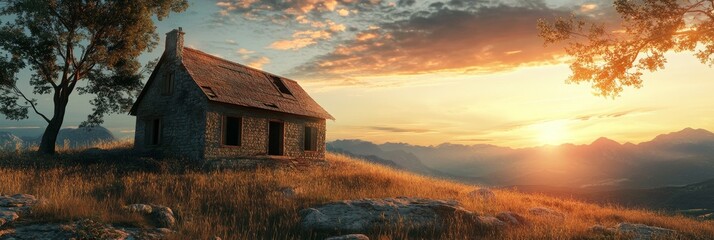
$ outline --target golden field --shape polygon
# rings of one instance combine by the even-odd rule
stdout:
[[[226,239],[319,239],[325,236],[301,231],[298,226],[299,210],[335,200],[405,196],[451,200],[457,200],[468,210],[485,215],[493,216],[502,211],[511,211],[523,215],[531,224],[524,226],[510,226],[496,232],[482,232],[462,222],[455,221],[445,232],[426,231],[406,233],[397,229],[368,235],[374,239],[629,239],[622,235],[602,235],[591,232],[589,228],[597,223],[609,227],[621,222],[640,223],[677,230],[681,239],[714,239],[714,221],[703,222],[684,217],[643,210],[626,209],[615,206],[601,206],[540,195],[529,195],[506,190],[493,190],[497,196],[491,201],[486,202],[466,196],[468,192],[479,187],[445,180],[435,179],[364,162],[341,155],[327,154],[328,165],[303,168],[262,168],[247,170],[204,172],[170,160],[159,161],[127,156],[131,151],[132,142],[101,144],[96,147],[107,150],[101,154],[87,155],[78,150],[64,149],[53,158],[37,156],[33,153],[20,151],[0,153],[0,194],[29,193],[44,199],[43,203],[35,207],[30,217],[31,221],[64,222],[86,218],[117,225],[150,226],[141,219],[124,212],[120,207],[134,203],[152,203],[171,207],[178,216],[177,233],[171,236],[176,239],[206,239],[216,236]],[[546,207],[565,213],[565,221],[529,215],[527,210],[533,207]],[[288,187],[295,189],[296,195],[285,197],[281,190]]]

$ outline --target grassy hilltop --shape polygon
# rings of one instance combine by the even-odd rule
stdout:
[[[481,214],[492,216],[502,211],[510,211],[522,214],[531,224],[525,226],[509,227],[497,232],[483,233],[480,237],[506,239],[604,239],[603,235],[594,234],[588,229],[595,224],[611,226],[621,222],[640,223],[677,230],[686,239],[710,239],[714,234],[714,221],[702,222],[680,216],[667,216],[656,212],[620,208],[615,206],[602,206],[538,195],[532,195],[503,190],[494,190],[496,198],[487,202],[466,196],[475,186],[421,176],[361,161],[340,155],[328,154],[329,166],[313,166],[305,168],[261,168],[253,170],[210,172],[196,171],[165,162],[123,156],[131,151],[131,142],[98,146],[108,150],[99,154],[88,154],[66,149],[52,159],[39,158],[31,153],[0,153],[0,194],[29,193],[44,199],[43,203],[35,207],[29,217],[30,221],[65,222],[86,218],[118,225],[147,226],[151,224],[122,210],[122,206],[134,203],[153,203],[171,207],[178,215],[177,234],[172,235],[177,239],[206,239],[216,236],[226,239],[297,239],[322,237],[299,231],[299,213],[301,209],[336,200],[406,196],[451,200],[458,200],[466,209]],[[434,232],[409,236],[399,231],[368,234],[372,239],[473,239],[473,229],[457,221],[445,232]],[[565,213],[566,219],[562,221],[529,215],[527,210],[533,207],[546,207]],[[282,192],[287,188],[294,188],[295,194],[289,197]],[[610,235],[606,239],[626,239],[626,236]]]

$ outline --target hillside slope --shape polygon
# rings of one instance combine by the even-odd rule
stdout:
[[[713,221],[699,222],[682,216],[665,216],[652,212],[600,206],[538,195],[532,195],[503,190],[494,190],[495,196],[490,202],[471,197],[466,194],[477,187],[417,175],[353,159],[342,155],[328,154],[328,165],[299,168],[263,168],[235,171],[207,172],[197,171],[166,163],[174,160],[164,162],[132,157],[129,144],[112,148],[98,156],[95,150],[90,156],[80,152],[65,152],[52,159],[43,159],[28,153],[23,155],[5,154],[0,157],[0,194],[29,193],[45,200],[33,210],[30,221],[65,222],[88,218],[96,221],[125,226],[149,227],[150,223],[137,222],[120,208],[126,204],[141,203],[153,203],[171,207],[179,217],[174,236],[178,239],[206,239],[216,236],[226,239],[320,239],[324,236],[301,231],[298,225],[300,210],[336,200],[405,196],[458,201],[465,209],[483,215],[493,216],[502,211],[509,211],[521,214],[532,224],[509,228],[482,236],[489,239],[600,239],[604,237],[588,229],[597,224],[609,227],[622,222],[640,223],[672,229],[681,233],[681,239],[711,239],[714,234]],[[468,239],[479,238],[459,230],[465,228],[456,223],[449,231],[416,236],[406,235],[398,230],[367,234],[373,239]],[[564,220],[537,217],[527,210],[534,207],[546,207],[565,214]],[[607,236],[612,239],[626,238],[622,236]],[[286,189],[290,189],[291,194],[285,195]]]

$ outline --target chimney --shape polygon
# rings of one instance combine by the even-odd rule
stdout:
[[[184,34],[181,27],[177,28],[179,29],[174,29],[166,34],[166,38],[165,49],[164,54],[170,54],[168,55],[174,57],[177,59],[181,59],[182,55],[184,40],[183,36]]]

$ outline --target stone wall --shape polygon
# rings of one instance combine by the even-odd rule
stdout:
[[[210,103],[206,115],[206,144],[205,159],[234,158],[240,157],[247,158],[258,156],[264,156],[268,154],[268,129],[270,121],[279,121],[284,122],[284,157],[308,160],[325,160],[325,146],[326,120],[298,116],[265,110],[248,108],[216,103]],[[222,141],[222,124],[224,116],[238,117],[242,118],[242,133],[240,146],[223,146]],[[304,126],[317,127],[317,151],[304,151]]]
[[[145,93],[136,110],[135,148],[139,151],[159,157],[176,157],[192,159],[203,159],[206,111],[208,100],[180,63],[178,57],[165,53],[163,61],[154,71],[156,75],[152,83],[146,86]],[[147,122],[155,118],[160,118],[162,126],[160,142],[159,146],[151,146],[145,143],[145,134]],[[171,95],[161,95],[162,80],[170,73],[174,73],[174,86]]]

